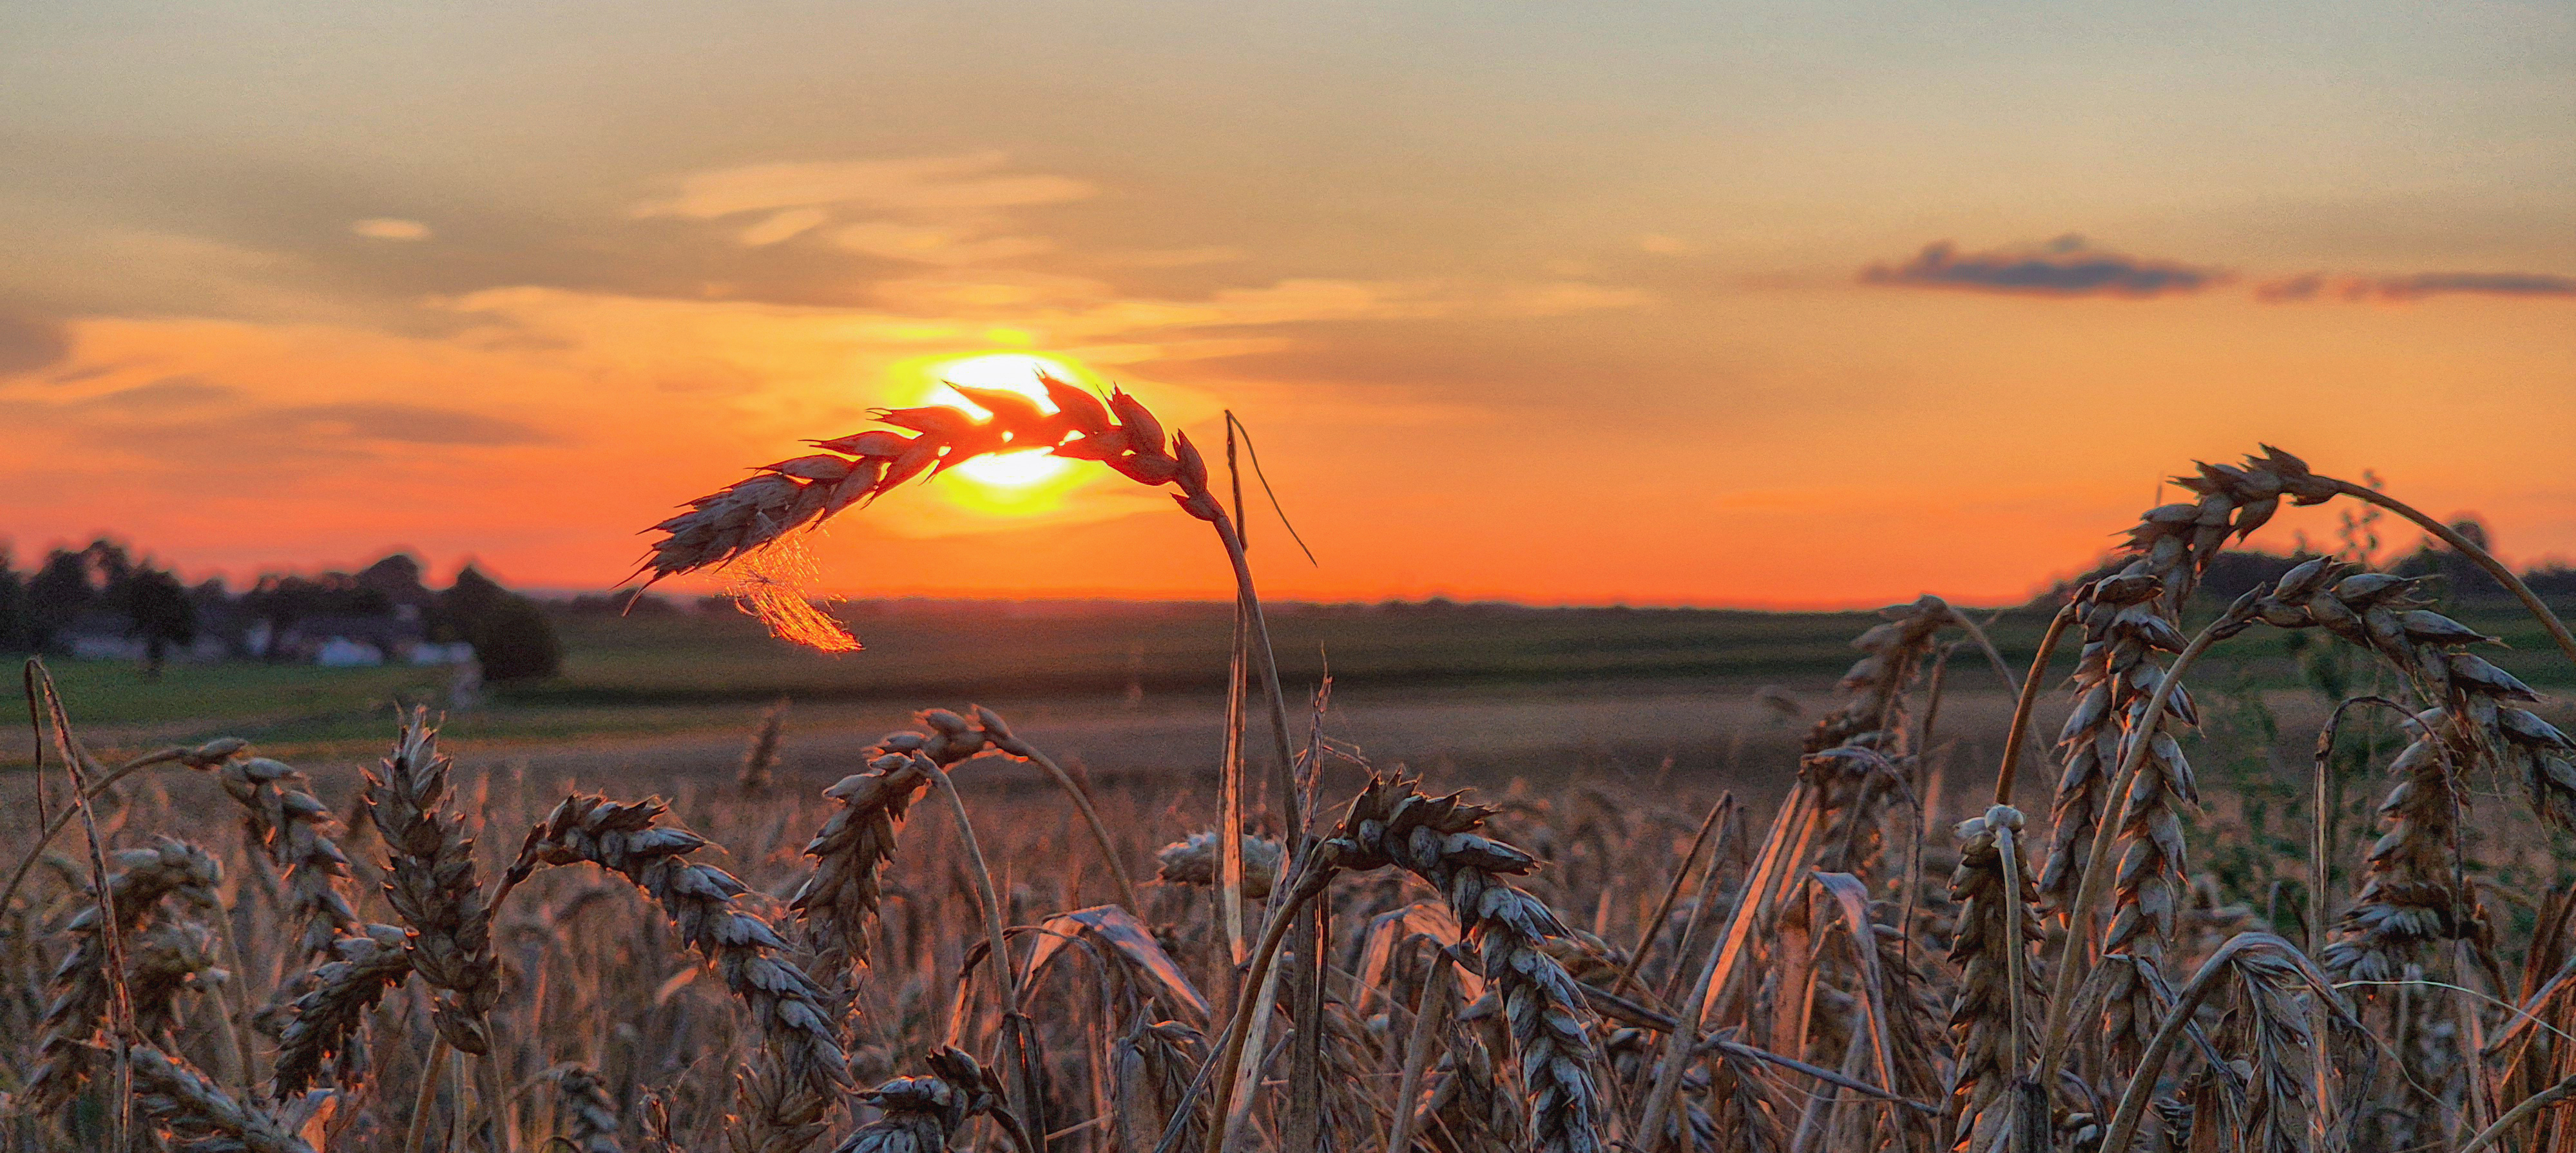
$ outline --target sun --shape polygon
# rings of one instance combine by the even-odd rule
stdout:
[[[1046,511],[1057,506],[1068,491],[1086,480],[1079,467],[1083,462],[1060,457],[1035,448],[983,456],[951,469],[944,477],[956,479],[960,502],[985,511],[1011,513]],[[1017,353],[995,353],[932,361],[922,366],[921,372],[931,386],[925,402],[960,407],[981,416],[990,415],[947,385],[1014,391],[1029,396],[1051,412],[1054,408],[1038,378],[1042,372],[1062,380],[1081,381],[1084,375],[1066,363],[1046,357]]]

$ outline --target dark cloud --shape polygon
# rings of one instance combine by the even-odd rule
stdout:
[[[2293,302],[2319,299],[2409,301],[2436,295],[2453,294],[2554,298],[2576,297],[2576,277],[2547,274],[2446,272],[2387,277],[2304,275],[2267,282],[2256,287],[2258,298],[2271,302]]]
[[[531,426],[503,418],[459,410],[391,403],[347,402],[330,404],[295,406],[266,410],[247,419],[280,424],[311,435],[342,435],[357,439],[416,444],[494,446],[552,442],[553,437]]]
[[[41,370],[62,360],[70,353],[69,335],[61,325],[49,321],[0,313],[0,376]]]
[[[2096,296],[2151,297],[2164,294],[2196,292],[2226,280],[2226,274],[2215,269],[2137,258],[2093,248],[2080,236],[2068,235],[2034,248],[1962,253],[1948,241],[1929,244],[1904,265],[1874,264],[1863,271],[1860,278],[1866,283],[2061,297]]]

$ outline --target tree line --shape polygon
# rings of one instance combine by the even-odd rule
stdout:
[[[0,545],[0,651],[65,656],[77,635],[102,633],[141,642],[147,675],[157,675],[172,653],[186,650],[211,634],[230,652],[273,661],[296,659],[298,654],[282,642],[301,625],[326,627],[334,622],[399,622],[425,642],[467,642],[487,681],[519,681],[552,677],[560,667],[561,647],[544,607],[468,564],[445,590],[429,589],[419,560],[399,552],[354,572],[265,573],[237,594],[220,577],[188,584],[167,567],[109,537],[80,548],[57,547],[23,571],[6,545]]]

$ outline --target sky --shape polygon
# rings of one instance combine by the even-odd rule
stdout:
[[[967,357],[1037,355],[1134,394],[1206,443],[1235,412],[1314,564],[1264,515],[1249,530],[1265,594],[1331,600],[1443,595],[1547,603],[1864,606],[1932,592],[1975,604],[2014,600],[2090,563],[2179,470],[2272,443],[2445,515],[2476,514],[2517,564],[2576,555],[2576,7],[2530,3],[1173,3],[123,3],[0,8],[0,484],[0,530],[20,555],[113,531],[193,576],[356,565],[401,547],[446,573],[470,557],[513,585],[605,589],[634,570],[645,526],[758,466],[866,426],[870,407],[918,402]],[[847,595],[1222,597],[1230,571],[1203,524],[1096,468],[1023,491],[949,475],[837,519],[808,543],[822,586]],[[2258,546],[2332,537],[2331,511],[2268,528]]]

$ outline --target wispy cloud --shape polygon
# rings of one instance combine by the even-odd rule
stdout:
[[[241,390],[233,386],[210,381],[193,374],[180,374],[102,394],[81,402],[83,408],[159,413],[176,409],[195,408],[232,399],[241,395]]]
[[[1093,196],[1097,190],[1087,182],[1054,174],[1008,172],[1006,154],[984,149],[960,155],[860,161],[756,164],[702,172],[683,178],[675,195],[637,205],[635,215],[709,219],[760,211],[833,206],[906,210],[985,210],[1069,201]]]
[[[857,161],[758,164],[700,172],[680,179],[675,193],[635,205],[636,218],[725,219],[764,213],[733,235],[745,247],[768,247],[813,234],[842,250],[901,262],[955,266],[998,263],[1054,250],[1051,238],[1017,234],[1010,221],[1013,210],[1085,199],[1098,192],[1091,183],[1062,175],[1012,170],[1004,153],[987,150],[958,155]]]
[[[2228,279],[2222,270],[2176,262],[2134,257],[2093,247],[2083,237],[2070,234],[2037,246],[1963,253],[1947,240],[1927,245],[1913,258],[1901,264],[1873,264],[1861,273],[1864,283],[2057,297],[2109,296],[2139,298],[2198,292]]]
[[[2308,274],[2265,282],[2254,289],[2260,299],[2275,303],[2320,300],[2407,302],[2432,296],[2453,294],[2514,297],[2576,298],[2576,277],[2533,273],[2442,272],[2392,276],[2335,276]]]
[[[316,435],[339,435],[353,439],[408,444],[492,446],[544,443],[554,439],[540,430],[515,420],[470,411],[398,403],[344,402],[283,407],[250,414],[249,421],[276,421]]]
[[[370,218],[353,222],[349,229],[356,235],[372,239],[401,242],[414,242],[429,239],[433,231],[421,221],[396,218]]]

